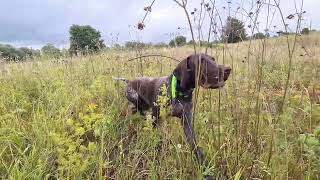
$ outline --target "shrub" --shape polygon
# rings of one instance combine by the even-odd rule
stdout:
[[[135,49],[136,48],[141,48],[139,49],[144,48],[150,47],[153,45],[150,43],[146,43],[134,41],[127,41],[125,44],[125,48]]]
[[[303,28],[301,32],[301,34],[302,34],[306,35],[310,33],[310,32],[309,28]]]
[[[182,36],[177,36],[177,37],[173,39],[169,42],[169,46],[174,47],[180,47],[186,44],[186,37]]]
[[[25,53],[26,58],[30,58],[39,57],[41,54],[40,50],[35,50],[31,48],[23,47],[19,48],[21,50]]]
[[[61,51],[57,48],[51,44],[46,44],[48,45],[43,46],[41,50],[42,54],[48,57],[57,58],[61,57],[62,55]]]
[[[254,39],[262,39],[266,38],[265,34],[259,32],[259,33],[254,34],[252,37]]]

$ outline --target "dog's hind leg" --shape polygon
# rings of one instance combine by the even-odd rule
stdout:
[[[152,109],[153,125],[154,129],[156,127],[158,127],[160,119],[160,107],[158,106],[153,106]]]
[[[148,106],[141,98],[140,99],[138,94],[133,88],[129,87],[128,87],[126,91],[126,96],[131,105],[131,109],[133,114],[134,114],[139,111],[139,113],[143,116],[145,116],[145,112],[144,111],[148,109]]]
[[[136,105],[129,101],[129,106],[131,110],[132,115],[133,114],[137,113],[138,109],[137,109]]]
[[[138,94],[135,90],[130,87],[128,87],[126,91],[126,96],[129,102],[129,104],[131,108],[132,114],[135,114],[138,110],[138,102],[139,98]]]

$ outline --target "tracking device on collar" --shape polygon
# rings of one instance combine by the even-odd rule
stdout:
[[[172,98],[175,99],[176,97],[176,93],[177,79],[174,74],[173,76],[172,74],[171,86],[171,90]]]
[[[177,79],[173,73],[171,81],[171,95],[173,99],[186,100],[192,100],[192,95],[193,89],[185,90],[182,89],[179,84]]]

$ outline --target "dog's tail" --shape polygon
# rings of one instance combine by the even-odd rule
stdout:
[[[126,83],[127,85],[129,82],[129,80],[125,79],[126,78],[114,77],[112,76],[113,79],[118,81],[122,81]]]

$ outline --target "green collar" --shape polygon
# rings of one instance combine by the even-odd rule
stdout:
[[[173,75],[172,74],[171,88],[171,90],[172,98],[175,99],[177,94],[175,93],[177,93],[176,90],[177,82],[177,78]]]
[[[177,82],[177,78],[174,76],[176,75],[172,75],[171,84],[171,95],[172,99],[187,100],[188,100],[188,101],[192,99],[192,95],[193,89],[186,90],[182,91],[180,87],[177,86],[179,86]]]

